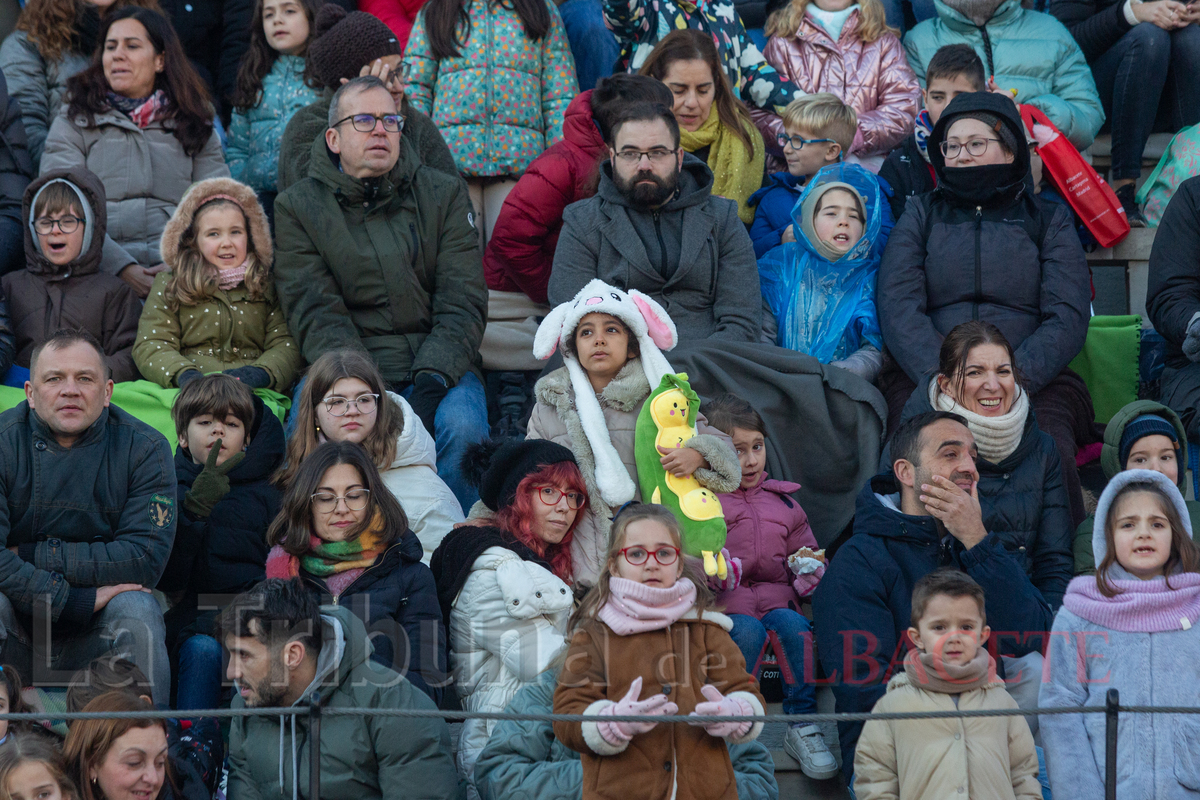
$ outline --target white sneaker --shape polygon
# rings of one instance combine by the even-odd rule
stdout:
[[[805,775],[815,780],[824,780],[832,778],[839,772],[834,756],[830,751],[819,729],[815,724],[798,727],[790,727],[785,735],[784,744],[784,751],[797,761]]]

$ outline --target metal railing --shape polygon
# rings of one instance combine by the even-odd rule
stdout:
[[[447,711],[435,709],[323,707],[319,693],[312,693],[308,703],[284,707],[199,710],[153,710],[125,712],[40,712],[0,714],[0,720],[39,723],[47,719],[70,721],[90,719],[157,719],[303,716],[309,723],[308,741],[310,766],[308,799],[315,800],[321,797],[320,748],[322,718],[334,716],[362,716],[442,719],[450,723],[472,719],[550,722],[582,722],[596,719],[594,715],[572,714]],[[855,713],[771,714],[732,717],[706,716],[704,722],[745,721],[771,723],[863,722],[870,720],[885,721],[949,718],[973,718],[1075,714],[1105,714],[1105,800],[1116,800],[1118,727],[1120,714],[1200,714],[1200,707],[1162,706],[1120,706],[1118,689],[1108,689],[1105,706],[930,711],[878,713],[866,712]],[[695,724],[696,717],[679,715],[655,717],[655,722]],[[646,717],[611,715],[604,719],[619,722],[644,722]]]

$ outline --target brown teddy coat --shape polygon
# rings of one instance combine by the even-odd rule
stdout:
[[[622,636],[597,619],[585,622],[577,629],[567,652],[554,699],[554,713],[594,715],[623,698],[636,678],[643,678],[642,700],[661,692],[678,705],[680,715],[689,715],[704,698],[700,687],[711,683],[725,695],[736,693],[761,716],[765,705],[755,680],[747,673],[743,656],[728,634],[733,622],[723,614],[707,611],[698,620],[694,609],[681,620],[663,629]],[[679,800],[736,800],[738,793],[726,741],[712,736],[701,727],[680,723],[661,723],[647,733],[638,734],[623,748],[611,745],[600,736],[596,722],[554,722],[554,736],[566,746],[582,754],[583,770],[582,800],[629,800],[633,798],[675,798]],[[746,735],[730,743],[741,744],[757,738],[763,723],[754,723]]]

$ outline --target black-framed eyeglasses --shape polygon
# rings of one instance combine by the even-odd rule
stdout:
[[[962,149],[966,149],[968,154],[975,157],[980,157],[985,153],[990,143],[995,142],[999,144],[1000,140],[995,138],[975,138],[965,143],[961,143],[953,141],[943,141],[940,145],[940,149],[943,155],[947,158],[953,158],[957,157]]]
[[[643,157],[647,157],[652,165],[662,165],[677,155],[678,149],[657,148],[649,151],[625,150],[614,154],[615,158],[619,159],[628,166],[637,166]]]
[[[561,499],[565,496],[569,508],[573,510],[577,510],[582,506],[586,499],[586,495],[575,491],[565,491],[553,486],[545,485],[547,486],[534,487],[540,500],[546,505],[551,507],[556,506]]]
[[[796,135],[778,134],[777,139],[778,145],[783,148],[789,145],[796,151],[802,150],[805,145],[820,143],[834,143],[834,140],[828,138],[810,139],[806,139],[800,136]]]
[[[321,492],[311,495],[311,499],[314,510],[323,514],[332,514],[336,509],[340,501],[344,501],[348,511],[361,511],[367,507],[370,491],[366,489],[354,489],[347,492],[343,497],[329,493]]]
[[[665,546],[657,548],[652,553],[642,546],[630,546],[619,551],[628,563],[635,566],[646,564],[651,555],[661,566],[670,566],[678,560],[681,550],[672,546]]]
[[[356,131],[364,133],[372,133],[378,123],[382,122],[385,132],[393,133],[400,132],[404,126],[405,118],[398,114],[377,116],[369,114],[356,114],[344,118],[334,123],[331,128],[339,126],[349,120]]]
[[[380,394],[369,393],[360,395],[352,399],[339,396],[329,396],[320,401],[325,404],[327,410],[332,416],[340,417],[347,413],[352,404],[360,414],[370,414],[376,410]]]
[[[43,235],[49,235],[53,230],[56,224],[63,234],[69,234],[74,232],[82,221],[81,219],[73,216],[68,215],[57,219],[46,217],[37,218],[34,222],[34,228],[37,233]]]

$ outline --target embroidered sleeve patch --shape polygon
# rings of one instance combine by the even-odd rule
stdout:
[[[152,495],[149,501],[149,516],[152,523],[159,529],[163,529],[170,525],[174,518],[174,498],[158,493]]]

